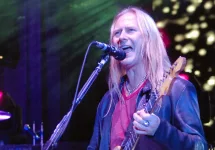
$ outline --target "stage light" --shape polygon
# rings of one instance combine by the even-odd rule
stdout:
[[[157,27],[160,28],[164,28],[165,26],[165,22],[164,21],[160,21],[156,23]]]
[[[192,27],[192,26],[189,22],[185,27],[186,30],[190,30]]]
[[[196,9],[196,6],[194,5],[189,5],[187,8],[187,12],[189,13],[193,13]]]
[[[177,10],[173,10],[171,13],[172,15],[176,15],[177,14]]]
[[[208,69],[208,72],[212,72],[212,68],[210,66]]]
[[[195,51],[196,48],[194,44],[193,43],[189,43],[184,46],[190,51],[188,52],[191,52]]]
[[[189,50],[187,47],[183,47],[181,50],[181,53],[186,54],[190,51]]]
[[[198,4],[202,3],[202,0],[192,0],[192,2]]]
[[[179,44],[178,43],[175,47],[176,50],[180,51],[182,48],[183,47]]]
[[[4,92],[0,91],[0,106],[2,104],[3,100],[3,93]]]
[[[199,77],[201,74],[202,73],[198,70],[196,70],[195,69],[194,74]]]
[[[215,86],[215,76],[211,76],[207,82],[207,84],[211,86]]]
[[[207,22],[203,22],[200,24],[200,28],[205,29],[209,26],[208,25]]]
[[[193,67],[193,59],[191,58],[189,59],[187,59],[187,64],[185,68],[185,72],[192,73]]]
[[[163,13],[169,13],[170,12],[170,8],[168,7],[164,7],[163,9]]]
[[[178,19],[175,21],[174,22],[179,25],[183,25],[187,24],[187,21],[189,21],[189,17],[185,17],[185,16],[182,18]]]
[[[213,119],[209,119],[211,120],[207,123],[204,123],[204,127],[205,126],[211,127],[214,123],[214,120]]]
[[[194,5],[195,7],[199,6],[202,2],[202,0],[191,0],[191,5]]]
[[[0,92],[0,100],[1,100],[3,96],[3,92],[1,90]]]
[[[212,91],[213,87],[209,85],[206,83],[203,85],[203,88],[204,90],[210,92],[208,91]]]
[[[180,42],[184,40],[184,35],[182,34],[177,34],[174,39],[176,42]]]
[[[214,12],[215,6],[215,0],[205,0],[207,1],[199,0],[182,1],[176,0],[169,0],[172,2],[167,5],[162,5],[162,7],[158,7],[158,11],[159,11],[163,14],[164,18],[163,20],[167,20],[165,26],[169,28],[170,32],[170,36],[173,42],[171,47],[177,54],[171,53],[173,56],[173,58],[181,54],[187,58],[187,64],[184,70],[185,73],[179,76],[186,79],[186,76],[190,77],[190,82],[195,83],[193,76],[195,76],[195,79],[198,79],[198,85],[194,83],[195,87],[199,87],[201,88],[196,88],[199,93],[199,98],[201,114],[201,119],[205,126],[211,127],[215,125],[215,117],[210,115],[210,112],[213,112],[213,107],[209,105],[213,103],[214,98],[215,80],[213,62],[213,57],[214,53],[213,49],[215,42],[215,35],[214,26],[215,16]],[[170,8],[170,14],[161,12],[167,6]],[[210,132],[205,134],[210,137]],[[211,103],[208,101],[212,99]],[[212,109],[212,111],[210,111],[210,107]],[[211,98],[208,97],[211,96]]]
[[[200,33],[200,31],[198,30],[192,30],[186,34],[185,37],[188,39],[197,39],[199,37]]]
[[[207,1],[204,5],[204,8],[207,10],[211,9],[213,7],[213,3],[211,1]]]
[[[163,2],[161,1],[163,0],[154,0],[153,3],[153,9],[157,8],[155,7],[161,6]]]
[[[205,56],[207,53],[206,49],[203,48],[198,51],[199,56]]]
[[[203,89],[206,91],[212,91],[215,85],[215,76],[211,76],[203,86]]]
[[[212,45],[215,41],[215,35],[213,31],[209,31],[207,34],[207,45]]]
[[[199,19],[200,21],[204,21],[205,20],[205,16],[200,16]]]
[[[8,120],[11,116],[12,115],[8,112],[9,106],[7,100],[5,97],[7,97],[7,95],[5,95],[3,91],[0,91],[0,121]]]
[[[195,46],[191,43],[189,43],[185,45],[184,46],[181,50],[181,53],[186,54],[190,52],[195,51]]]
[[[173,9],[178,10],[180,6],[179,3],[177,3],[173,5]]]
[[[192,73],[193,65],[194,64],[187,64],[185,68],[185,72]]]
[[[199,24],[196,23],[192,25],[192,28],[195,29],[199,29]]]

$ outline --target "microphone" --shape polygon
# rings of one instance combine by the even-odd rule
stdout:
[[[33,131],[28,124],[25,124],[24,126],[24,130],[28,132],[30,135],[34,136],[36,140],[40,139],[40,137],[34,132]]]
[[[119,49],[116,48],[116,47],[108,45],[107,44],[96,41],[94,41],[94,44],[99,48],[105,52],[112,56],[117,60],[121,60],[125,59],[126,55],[126,54],[123,50]]]

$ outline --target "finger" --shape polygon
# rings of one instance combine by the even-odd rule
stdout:
[[[147,135],[148,134],[147,131],[139,130],[135,127],[133,127],[133,131],[134,130],[136,134],[141,134],[139,135],[143,134],[141,135]]]
[[[147,121],[153,124],[156,122],[158,122],[158,116],[153,113],[151,114],[146,113],[143,111],[137,113],[143,120],[147,120]],[[144,122],[143,121],[143,123],[144,123]]]
[[[145,131],[147,130],[147,126],[146,128],[143,124],[136,122],[138,121],[133,121],[134,128],[135,126],[138,130]]]
[[[136,113],[134,113],[133,116],[134,120],[140,123],[142,122],[142,118]]]
[[[137,112],[137,114],[142,118],[148,120],[150,118],[150,114],[145,112],[143,109]]]

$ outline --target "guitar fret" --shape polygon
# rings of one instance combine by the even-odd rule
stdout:
[[[133,134],[131,135],[133,140],[133,145],[135,142],[136,141],[134,136],[136,135]]]
[[[130,147],[131,145],[132,147],[131,139],[129,139],[129,149]]]
[[[129,142],[128,148],[129,150],[132,146],[132,143]],[[129,141],[131,141],[130,139]]]
[[[126,150],[129,150],[129,147],[126,146]],[[128,146],[130,146],[128,145]],[[129,143],[128,143],[129,144]]]
[[[152,107],[151,101],[150,100],[149,103],[151,109]]]
[[[132,142],[136,142],[134,140],[133,134],[131,134],[131,138]]]
[[[128,144],[130,143],[127,143],[126,147],[125,145],[125,150],[128,150],[129,149]]]

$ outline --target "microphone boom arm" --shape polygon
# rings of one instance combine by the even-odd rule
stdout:
[[[105,55],[104,55],[98,64],[98,65],[92,73],[82,88],[78,94],[76,101],[75,98],[72,105],[72,106],[68,113],[67,113],[56,127],[49,140],[45,143],[43,148],[41,149],[44,150],[50,150],[48,149],[52,146],[56,146],[58,141],[64,132],[69,122],[72,115],[72,114],[77,106],[81,101],[93,83],[97,77],[100,72],[102,68],[106,63],[109,59],[109,55],[107,54]]]
[[[109,55],[107,54],[104,56],[103,57],[98,64],[98,65],[92,73],[82,88],[79,93],[76,100],[76,106],[78,105],[85,95],[91,86],[92,84],[95,80],[100,72],[102,68],[106,63],[109,59]]]

